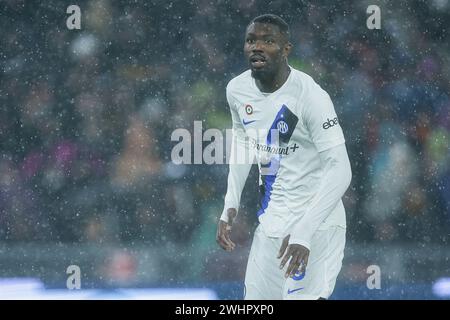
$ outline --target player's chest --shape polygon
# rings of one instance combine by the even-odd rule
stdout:
[[[294,134],[294,137],[300,128],[301,122],[297,113],[296,108],[298,101],[296,97],[285,95],[283,96],[276,96],[260,97],[262,96],[243,98],[238,100],[237,108],[240,120],[248,136],[257,140],[266,139],[270,130],[277,130],[281,141],[288,142]]]

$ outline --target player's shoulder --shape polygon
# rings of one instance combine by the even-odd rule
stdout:
[[[291,67],[291,72],[293,72],[294,80],[294,82],[299,88],[303,93],[305,98],[307,97],[310,98],[315,96],[316,95],[327,95],[327,93],[313,78],[313,77],[306,73],[295,68]]]
[[[293,82],[298,86],[297,92],[299,92],[299,102],[297,106],[298,109],[301,114],[307,117],[308,115],[315,114],[320,114],[326,106],[326,108],[333,105],[330,97],[326,91],[309,75],[299,70],[294,69],[290,72],[293,72],[294,80]]]
[[[230,94],[236,93],[238,91],[247,90],[250,88],[252,79],[250,70],[247,70],[231,79],[228,83],[226,87],[227,93]]]

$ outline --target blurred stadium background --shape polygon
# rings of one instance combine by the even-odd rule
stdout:
[[[215,243],[216,222],[222,209],[226,185],[227,165],[172,165],[170,132],[179,127],[192,131],[194,121],[203,121],[203,128],[230,128],[231,122],[225,98],[226,82],[247,68],[242,54],[244,29],[251,18],[262,13],[280,14],[290,24],[294,49],[289,63],[309,74],[330,93],[343,126],[353,170],[353,182],[344,199],[347,211],[348,235],[346,256],[332,299],[437,299],[450,297],[449,239],[450,223],[450,4],[449,0],[409,1],[162,1],[100,0],[80,1],[25,1],[5,0],[0,6],[0,298],[163,298],[240,299],[247,255],[256,223],[257,193],[257,171],[253,169],[244,193],[239,222],[233,231],[238,247],[232,254],[221,251]],[[66,290],[67,266],[78,265],[81,270],[81,291]],[[371,3],[381,6],[381,30],[368,30],[366,9]],[[81,30],[66,29],[67,7],[72,4],[81,6]],[[366,285],[368,266],[377,264],[381,270],[381,289],[369,290]]]

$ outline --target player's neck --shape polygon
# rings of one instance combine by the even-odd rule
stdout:
[[[291,71],[288,65],[287,64],[280,68],[279,70],[274,76],[265,78],[255,79],[255,82],[258,88],[261,92],[267,93],[271,93],[279,89],[287,80]]]

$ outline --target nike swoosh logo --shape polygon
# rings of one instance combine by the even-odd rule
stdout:
[[[245,118],[243,121],[244,126],[245,125],[247,125],[256,121],[257,120],[245,121]]]
[[[294,289],[292,290],[288,289],[288,294],[290,294],[303,289],[305,288],[297,288],[299,289]]]

